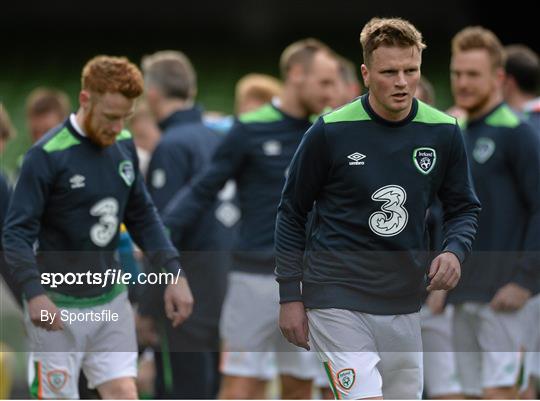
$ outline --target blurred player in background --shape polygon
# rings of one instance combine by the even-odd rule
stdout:
[[[14,367],[14,360],[13,355],[8,346],[0,341],[0,399],[8,399],[10,396],[13,377],[12,374]],[[1,102],[0,104],[0,158],[1,158],[8,141],[15,136],[15,131],[8,113]],[[4,166],[0,164],[0,234],[1,234],[5,217],[8,207],[11,191],[7,180],[1,170]],[[0,273],[9,288],[20,305],[22,301],[19,287],[16,286],[11,276],[7,270],[3,254],[2,240],[0,235]],[[4,286],[1,282],[0,286]],[[0,319],[4,319],[1,315]]]
[[[139,168],[146,180],[148,168],[153,152],[161,136],[159,128],[152,113],[151,113],[145,100],[141,99],[137,104],[134,113],[129,122],[129,128],[132,133],[134,142],[139,160]]]
[[[284,84],[282,93],[277,100],[241,116],[216,152],[209,170],[192,184],[190,190],[178,196],[165,213],[164,222],[174,232],[185,232],[213,202],[224,183],[233,177],[236,181],[242,217],[239,237],[234,247],[233,266],[221,320],[221,333],[224,351],[222,363],[223,379],[219,398],[262,398],[267,381],[273,379],[277,372],[268,370],[268,352],[281,351],[275,354],[281,379],[283,398],[310,398],[312,379],[315,375],[313,356],[290,345],[281,336],[277,325],[278,315],[278,291],[273,272],[275,266],[273,249],[276,208],[290,161],[305,131],[310,125],[309,116],[322,112],[329,105],[335,90],[339,72],[339,65],[331,50],[317,40],[307,39],[293,43],[282,52],[280,64]]]
[[[505,56],[503,47],[494,33],[481,27],[467,27],[455,35],[452,41],[452,55],[450,69],[452,89],[455,104],[468,113],[464,132],[475,189],[482,204],[478,233],[471,256],[464,267],[462,278],[456,289],[449,293],[449,302],[454,304],[453,336],[459,376],[465,395],[496,399],[517,398],[516,387],[520,370],[520,350],[524,328],[521,311],[530,297],[538,292],[538,259],[533,255],[540,250],[540,144],[538,135],[503,102],[503,93]]]
[[[38,87],[29,94],[26,101],[26,116],[28,129],[33,143],[40,139],[46,132],[65,121],[71,111],[71,106],[68,95],[60,90],[52,88]]]
[[[230,237],[235,237],[232,230],[239,217],[217,198],[205,211],[194,224],[179,235],[173,229],[170,234],[175,246],[183,251],[182,263],[195,298],[200,300],[190,318],[180,327],[173,329],[169,327],[162,335],[167,348],[156,354],[158,381],[157,385],[158,397],[177,398],[215,398],[219,379],[215,361],[219,356],[219,318],[226,289],[228,264],[225,252]],[[145,77],[145,94],[149,108],[156,119],[162,132],[162,137],[153,153],[148,172],[148,188],[158,210],[162,212],[176,193],[187,188],[196,177],[208,169],[212,155],[224,137],[203,125],[201,108],[195,104],[197,85],[195,70],[186,55],[178,51],[161,51],[144,58],[142,64]],[[158,286],[152,286],[149,293],[141,299],[139,313],[147,319],[152,318],[158,326],[166,317],[160,315],[162,308],[154,302],[161,299]],[[165,360],[170,365],[172,380],[170,385],[163,380],[168,373],[163,370]]]
[[[521,44],[505,46],[506,57],[505,69],[506,75],[503,87],[504,99],[512,109],[530,123],[540,136],[540,100],[538,96],[540,91],[540,57],[531,49]],[[523,344],[526,351],[524,358],[524,364],[523,381],[521,398],[534,400],[537,396],[537,383],[540,377],[540,294],[528,301],[524,312],[528,327],[525,331],[527,334]]]
[[[347,59],[341,56],[337,56],[339,64],[339,79],[333,100],[330,105],[333,109],[339,107],[351,101],[360,95],[362,89],[356,70],[354,63]]]
[[[430,399],[462,399],[461,387],[457,376],[455,358],[453,350],[452,333],[452,326],[453,312],[452,307],[445,307],[446,290],[439,290],[428,293],[420,314],[421,321],[424,367],[424,389]],[[430,252],[440,252],[443,247],[443,229],[442,225],[444,219],[442,207],[440,200],[436,199],[428,209],[427,224],[430,240]],[[434,87],[428,79],[422,76],[418,84],[415,95],[417,99],[435,108],[436,97]]]

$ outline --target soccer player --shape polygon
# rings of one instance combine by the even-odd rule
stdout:
[[[361,94],[361,85],[358,79],[354,63],[347,59],[341,56],[338,56],[340,77],[334,97],[330,105],[333,109],[339,107],[353,100]]]
[[[50,88],[38,87],[29,94],[26,101],[26,112],[27,124],[33,144],[37,141],[48,131],[63,122],[68,116],[71,110],[71,105],[67,94],[59,90]]]
[[[540,56],[525,45],[517,44],[505,47],[506,58],[505,67],[506,74],[503,86],[504,99],[513,110],[519,114],[535,128],[540,136],[540,97],[536,97],[540,94]],[[526,330],[527,334],[523,344],[526,351],[523,362],[524,366],[522,393],[519,398],[530,399],[536,399],[536,384],[540,376],[540,294],[528,300],[524,311],[526,322],[531,326]]]
[[[214,359],[219,349],[219,319],[227,282],[227,259],[222,256],[239,215],[229,214],[221,201],[217,200],[208,207],[195,224],[181,233],[170,231],[176,247],[183,250],[183,265],[195,298],[203,301],[181,328],[167,329],[163,340],[168,342],[168,350],[156,354],[158,378],[158,397],[186,399],[201,398],[213,398],[219,373],[215,369]],[[224,137],[203,125],[201,108],[195,104],[197,89],[196,73],[188,57],[180,51],[160,51],[144,58],[142,63],[145,80],[145,93],[149,108],[156,119],[162,131],[162,137],[153,153],[148,172],[148,188],[158,210],[162,212],[175,194],[187,186],[199,174],[206,170],[216,148]],[[153,292],[142,298],[139,313],[146,318],[161,322],[160,308],[155,308],[155,299],[162,299],[154,293],[160,288],[152,285]],[[171,388],[165,388],[163,379],[166,374],[162,368],[164,364],[159,362],[169,359],[173,379]]]
[[[31,348],[29,381],[31,395],[36,398],[78,398],[77,383],[81,367],[87,377],[90,388],[96,388],[102,398],[137,398],[135,384],[137,352],[133,316],[125,285],[106,281],[108,270],[116,266],[114,255],[118,245],[119,224],[124,222],[136,242],[154,265],[176,276],[180,268],[178,253],[167,238],[164,229],[143,183],[130,133],[123,129],[125,119],[132,113],[135,100],[143,91],[143,78],[137,67],[124,58],[99,56],[88,61],[82,72],[82,89],[79,95],[80,108],[59,127],[46,134],[27,152],[5,223],[3,239],[5,254],[16,282],[21,285],[26,299],[25,322]],[[185,320],[191,312],[193,301],[186,279],[183,275],[179,280],[168,285],[164,297],[165,309],[174,326]],[[62,317],[67,313],[118,315],[115,322],[79,321],[69,324]],[[52,286],[50,273],[61,274],[65,279],[70,273],[87,273],[93,278]]]
[[[13,354],[5,344],[0,341],[0,398],[7,399],[10,395],[12,384]],[[7,143],[16,134],[10,118],[3,104],[0,102],[0,157],[1,157]],[[10,194],[10,189],[7,180],[0,170],[0,234],[2,231],[3,225],[9,202]],[[2,241],[0,236],[0,273],[9,288],[20,305],[21,301],[20,289],[15,285],[11,276],[8,272],[4,261],[3,252]],[[4,286],[1,282],[0,286]]]
[[[243,114],[247,112],[252,111],[267,103],[271,102],[273,98],[278,97],[281,93],[283,89],[283,85],[277,78],[264,74],[250,73],[241,78],[237,83],[235,89],[235,111],[237,115]]]
[[[524,118],[540,132],[540,97],[538,97],[540,90],[540,57],[531,49],[523,45],[510,45],[505,47],[506,57],[505,69],[506,75],[504,82],[503,89],[504,99],[513,110],[519,114],[523,114]]]
[[[161,133],[153,115],[148,108],[146,101],[138,101],[133,115],[129,122],[129,129],[133,136],[133,139],[139,160],[139,168],[145,179],[146,180],[148,168],[152,154],[160,139]]]
[[[286,351],[276,353],[279,372],[282,376],[283,398],[311,398],[311,380],[314,375],[313,355],[306,352],[298,352],[279,335],[277,285],[273,277],[274,263],[273,247],[276,209],[290,161],[305,131],[310,125],[309,117],[320,112],[329,105],[338,77],[338,64],[333,54],[325,45],[314,39],[307,39],[293,43],[282,52],[280,64],[284,84],[283,91],[278,99],[240,117],[217,150],[207,172],[194,181],[190,190],[179,194],[166,211],[163,222],[174,232],[185,232],[214,201],[216,195],[227,180],[235,178],[241,212],[240,233],[235,244],[232,272],[229,277],[229,287],[224,303],[221,321],[221,334],[225,351],[222,362],[223,379],[219,398],[261,398],[266,382],[276,374],[267,368],[268,351]]]
[[[460,383],[457,376],[455,358],[453,351],[452,332],[452,316],[453,312],[451,307],[445,308],[446,291],[441,290],[437,291],[430,291],[420,312],[423,348],[424,382],[425,393],[432,399],[462,399]],[[442,230],[443,214],[440,202],[437,198],[428,210],[427,223],[430,240],[430,251],[440,252],[443,245],[443,234]],[[431,106],[435,106],[435,91],[430,81],[423,76],[418,81],[415,97],[419,100]]]
[[[419,314],[427,272],[430,280],[426,290],[449,289],[456,285],[460,276],[460,266],[468,253],[475,234],[480,206],[469,180],[467,160],[461,133],[455,119],[413,98],[419,80],[422,51],[425,47],[420,32],[409,22],[398,18],[384,19],[374,18],[365,25],[360,36],[364,59],[361,71],[368,94],[320,118],[305,135],[292,161],[278,210],[276,233],[277,278],[280,289],[280,327],[285,337],[294,345],[319,351],[327,370],[336,398],[420,398],[422,391],[422,354]],[[425,215],[436,194],[442,200],[445,216],[445,238],[442,253],[431,262],[427,253]],[[305,223],[310,210],[315,215],[313,227],[306,236]]]
[[[449,302],[454,304],[454,339],[458,371],[465,395],[496,399],[517,398],[515,389],[520,369],[520,348],[524,332],[520,312],[529,298],[538,291],[538,259],[533,255],[540,250],[540,145],[538,136],[529,125],[521,121],[503,101],[504,64],[505,60],[504,49],[494,33],[483,27],[466,27],[452,38],[452,53],[450,69],[452,90],[455,104],[467,113],[465,137],[475,189],[483,206],[478,233],[471,256],[464,268],[462,279],[456,289],[449,293]]]

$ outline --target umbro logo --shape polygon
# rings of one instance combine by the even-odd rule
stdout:
[[[71,188],[74,189],[81,188],[85,187],[85,177],[81,175],[77,174],[70,178],[70,180]]]
[[[348,159],[353,160],[348,164],[352,166],[361,165],[363,166],[366,163],[363,161],[362,160],[366,158],[366,155],[357,152],[354,153],[347,156]]]

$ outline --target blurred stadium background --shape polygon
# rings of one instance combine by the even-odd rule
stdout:
[[[455,32],[466,25],[481,24],[495,31],[505,44],[522,42],[536,50],[540,51],[540,35],[533,33],[538,28],[535,13],[529,11],[525,1],[514,1],[501,8],[494,8],[493,3],[461,0],[445,3],[424,0],[380,2],[337,0],[332,2],[275,0],[271,1],[236,0],[217,2],[208,0],[167,2],[160,0],[149,2],[106,1],[100,0],[78,4],[63,0],[52,2],[12,2],[3,5],[0,15],[0,36],[2,40],[2,56],[0,66],[0,98],[10,113],[19,134],[9,145],[1,160],[1,168],[9,171],[14,168],[18,157],[30,144],[24,121],[24,100],[29,91],[39,85],[58,87],[68,92],[75,108],[77,104],[80,71],[85,61],[96,54],[125,55],[138,64],[143,55],[162,49],[181,49],[191,58],[199,76],[199,102],[208,110],[232,112],[234,83],[245,73],[255,71],[278,75],[278,58],[281,51],[290,41],[309,36],[317,37],[360,66],[361,56],[358,38],[361,27],[373,16],[399,16],[409,19],[423,32],[428,48],[424,55],[423,72],[434,84],[438,96],[437,105],[443,109],[451,104],[448,81],[449,41]]]

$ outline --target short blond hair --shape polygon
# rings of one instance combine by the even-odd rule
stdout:
[[[381,18],[375,17],[370,20],[363,28],[360,35],[360,41],[363,51],[363,57],[365,65],[369,65],[373,51],[381,46],[396,47],[409,47],[413,46],[417,48],[419,52],[426,48],[422,35],[409,21],[399,18]]]
[[[333,53],[330,48],[322,42],[313,38],[307,38],[295,42],[286,47],[282,53],[280,59],[280,68],[281,76],[284,81],[287,78],[289,71],[294,64],[301,64],[306,71],[309,68],[314,57],[319,51],[324,51],[332,55]]]
[[[3,104],[4,103],[0,103],[0,140],[8,141],[14,137],[16,133],[8,113]]]
[[[138,67],[132,63],[125,57],[116,57],[101,55],[93,58],[87,62],[82,71],[81,83],[82,89],[101,94],[110,93],[119,93],[131,100],[138,97],[143,93],[144,87],[142,74]]]
[[[273,97],[281,95],[282,89],[282,83],[277,78],[264,74],[250,73],[243,77],[237,82],[235,90],[235,107],[238,111],[240,105],[246,101],[246,99],[254,99],[259,101],[262,103],[266,103],[271,101]]]
[[[504,68],[506,58],[504,48],[495,34],[491,31],[480,26],[472,26],[465,28],[456,34],[452,40],[452,54],[470,50],[483,49],[487,51],[490,57],[493,69]]]

